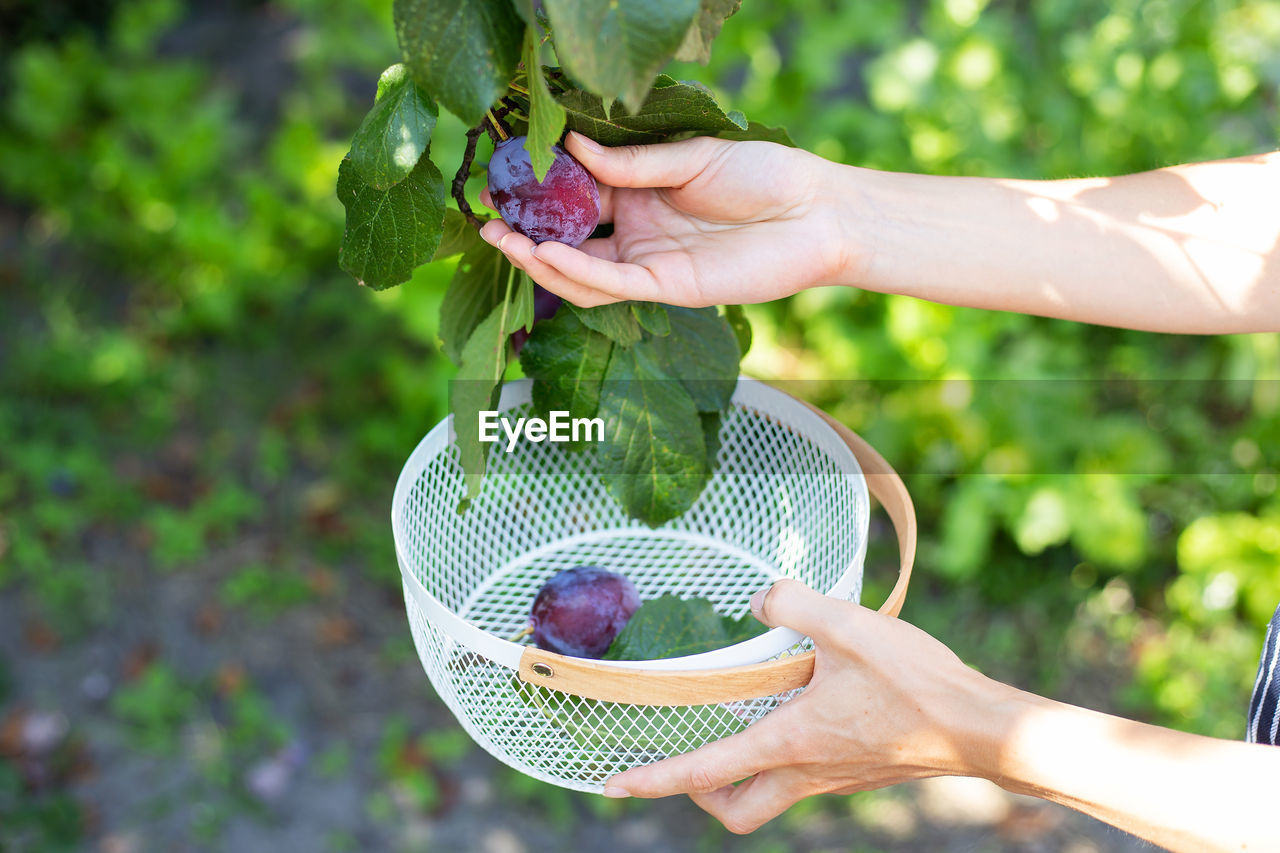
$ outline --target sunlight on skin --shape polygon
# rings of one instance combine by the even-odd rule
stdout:
[[[980,773],[1013,793],[1028,794],[1083,811],[1176,851],[1272,850],[1280,843],[1280,830],[1275,826],[1269,809],[1259,807],[1256,792],[1269,791],[1280,767],[1280,748],[1223,740],[1161,728],[1079,708],[1008,688],[1006,702],[990,706],[992,735],[979,748],[988,755],[973,766],[987,768]]]
[[[1046,315],[1106,325],[1175,332],[1266,331],[1280,313],[1280,223],[1268,201],[1280,196],[1280,155],[1271,154],[1214,163],[1182,166],[1117,178],[1029,181],[934,177],[858,170],[845,178],[847,187],[861,187],[860,208],[866,212],[855,227],[870,248],[868,265],[853,279],[874,290],[907,294],[945,303]]]
[[[1280,236],[1280,224],[1259,207],[1258,201],[1280,194],[1280,155],[1272,154],[1213,163],[1175,167],[1123,179],[1133,183],[1143,182],[1151,188],[1146,197],[1152,207],[1159,208],[1162,202],[1171,202],[1180,208],[1167,214],[1145,208],[1113,211],[1105,201],[1091,201],[1087,196],[1106,197],[1104,190],[1115,185],[1114,179],[1077,180],[1054,182],[1009,182],[1010,187],[1037,194],[1027,200],[1028,207],[1045,222],[1058,222],[1064,214],[1058,205],[1067,205],[1102,229],[1132,229],[1131,240],[1146,247],[1153,258],[1173,266],[1171,279],[1177,280],[1189,274],[1201,280],[1205,295],[1224,311],[1239,315],[1250,309],[1251,292],[1261,285],[1269,255],[1275,252]],[[1214,201],[1223,186],[1256,186],[1256,194]],[[1163,192],[1156,182],[1181,181],[1173,192]],[[1175,251],[1190,267],[1178,271]],[[1189,200],[1193,206],[1183,210]]]
[[[1043,221],[1050,224],[1059,220],[1061,216],[1058,206],[1054,201],[1047,198],[1033,198],[1028,200],[1028,207]]]

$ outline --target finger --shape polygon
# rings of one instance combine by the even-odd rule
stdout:
[[[751,609],[756,618],[770,627],[786,626],[809,636],[819,643],[832,641],[840,627],[862,616],[861,609],[845,601],[824,595],[795,580],[783,579],[773,584],[762,597],[752,596]]]
[[[601,183],[597,180],[597,187],[599,198],[600,213],[598,224],[611,224],[614,220],[614,201],[616,193],[613,187]]]
[[[534,254],[535,245],[531,239],[520,233],[508,230],[497,242],[497,247],[514,266],[527,272],[536,283],[580,307],[593,307],[618,301],[613,297],[568,278]],[[543,242],[542,246],[553,245]]]
[[[614,187],[681,187],[696,178],[718,153],[731,143],[706,137],[698,137],[673,143],[606,147],[577,132],[571,132],[566,143],[568,151],[603,184]]]
[[[498,210],[492,199],[488,188],[486,186],[481,192],[479,198],[482,204],[496,212]]]
[[[582,253],[610,262],[618,262],[619,258],[617,242],[611,237],[594,238],[584,241],[578,248]]]
[[[698,806],[721,822],[729,831],[738,834],[746,834],[754,831],[782,813],[807,794],[801,777],[784,769],[764,772],[747,780],[736,786],[728,786],[706,794],[693,793],[689,796]]]
[[[479,231],[481,238],[491,245],[497,247],[499,243],[507,234],[512,233],[512,229],[501,219],[491,219],[482,226]]]
[[[539,260],[555,270],[566,278],[580,285],[588,287],[620,300],[663,301],[660,287],[652,272],[643,266],[627,263],[617,263],[582,251],[558,242],[546,242],[536,247]]]
[[[680,794],[709,794],[731,784],[783,763],[786,739],[780,736],[778,725],[770,724],[774,717],[766,716],[744,731],[706,745],[694,751],[620,773],[607,780],[605,788],[643,798],[654,798]]]

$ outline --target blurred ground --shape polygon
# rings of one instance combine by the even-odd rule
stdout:
[[[353,583],[338,593],[332,574],[316,573],[317,600],[272,618],[246,614],[220,604],[219,584],[230,566],[261,559],[269,552],[268,537],[250,534],[201,565],[164,578],[139,576],[112,605],[121,612],[141,616],[63,646],[9,594],[0,599],[0,646],[12,650],[9,675],[21,700],[8,706],[0,744],[22,771],[79,802],[87,823],[83,848],[111,853],[136,851],[431,850],[488,853],[565,850],[671,853],[720,850],[1046,851],[1080,853],[1150,849],[1068,809],[1009,795],[979,780],[940,779],[873,794],[809,805],[802,815],[744,838],[729,837],[686,800],[619,804],[526,781],[470,744],[427,684],[408,638],[402,603],[385,591]],[[142,556],[127,549],[99,556],[120,566],[140,565]],[[45,849],[25,846],[22,829],[7,837],[12,849]]]

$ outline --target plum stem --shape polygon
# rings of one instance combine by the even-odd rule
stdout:
[[[486,115],[491,126],[497,134],[500,141],[506,141],[509,137],[509,135],[501,123],[491,110],[487,110]]]
[[[534,633],[534,628],[532,624],[527,624],[519,633],[510,638],[510,642],[518,642]]]

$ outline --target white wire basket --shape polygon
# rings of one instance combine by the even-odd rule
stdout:
[[[629,576],[644,600],[664,594],[706,597],[725,616],[746,614],[750,595],[781,578],[793,578],[836,598],[859,600],[869,524],[869,486],[897,527],[902,562],[898,582],[882,610],[896,616],[906,591],[915,547],[915,516],[900,478],[868,444],[823,413],[766,384],[743,378],[723,419],[716,472],[693,506],[679,518],[654,529],[630,519],[606,492],[594,465],[594,454],[566,450],[562,444],[521,442],[510,452],[496,444],[491,450],[483,489],[464,514],[456,511],[465,489],[449,418],[439,424],[418,445],[403,468],[393,497],[392,524],[413,639],[431,684],[474,740],[498,759],[531,776],[567,788],[598,793],[613,773],[691,750],[741,730],[802,690],[812,674],[812,642],[789,628],[776,628],[750,640],[705,654],[651,661],[596,661],[562,656],[508,640],[527,625],[531,603],[542,583],[560,570],[588,563]],[[531,416],[530,381],[505,384],[498,408],[508,417]]]

